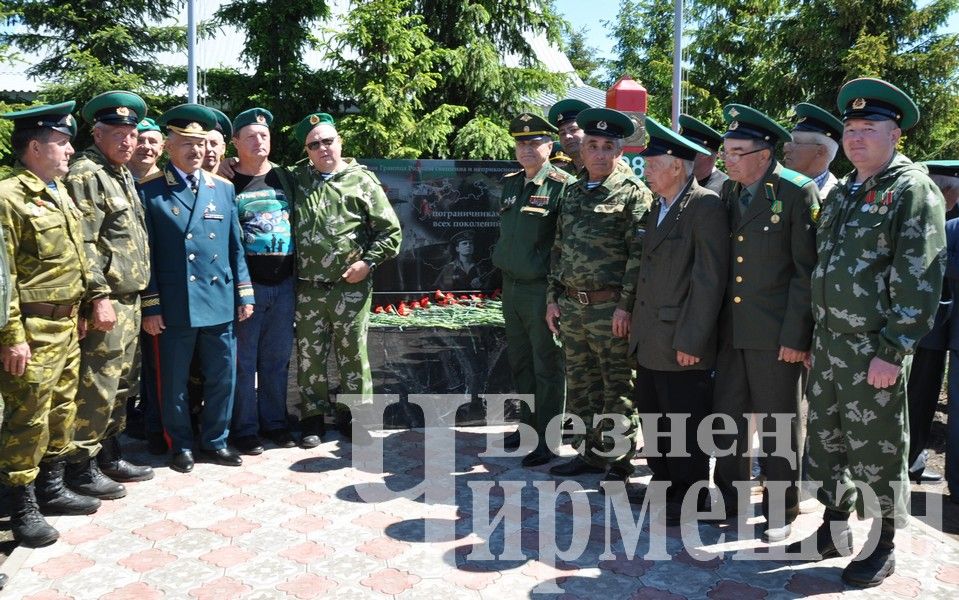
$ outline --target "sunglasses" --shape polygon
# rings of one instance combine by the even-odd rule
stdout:
[[[335,136],[330,138],[325,138],[317,140],[311,142],[306,144],[306,148],[311,151],[317,150],[321,145],[325,147],[330,147],[336,142],[337,138]]]

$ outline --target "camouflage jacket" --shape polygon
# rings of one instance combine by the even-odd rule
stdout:
[[[545,280],[549,267],[551,250],[554,242],[557,217],[559,213],[560,200],[568,185],[577,179],[547,161],[531,181],[526,182],[525,171],[521,170],[504,176],[500,206],[500,235],[492,256],[493,264],[500,269],[506,277],[518,280]]]
[[[939,302],[945,264],[944,199],[922,166],[897,153],[884,171],[866,180],[854,194],[849,191],[856,172],[847,175],[831,192],[820,215],[817,236],[819,258],[812,275],[812,293],[813,311],[817,324],[841,333],[879,332],[878,358],[899,364],[931,327]]]
[[[92,293],[126,294],[139,292],[145,289],[149,281],[150,263],[144,213],[132,176],[126,166],[114,167],[96,146],[92,146],[72,159],[69,172],[64,182],[69,193],[83,214],[82,224],[84,243],[89,267]]]
[[[351,264],[359,260],[367,260],[377,264],[397,256],[402,239],[401,228],[397,217],[377,177],[365,167],[351,159],[345,159],[346,167],[325,181],[310,163],[294,166],[294,221],[293,225],[297,258],[297,275],[299,279],[316,282],[337,282]]]
[[[617,169],[597,187],[591,190],[587,189],[588,175],[584,175],[574,184],[570,186],[562,200],[556,231],[547,297],[547,302],[555,302],[566,291],[595,291],[613,289],[620,291],[618,308],[629,312],[632,308],[635,296],[635,287],[640,263],[645,220],[652,202],[652,193],[629,169]]]
[[[79,302],[87,287],[87,271],[80,228],[80,214],[61,183],[57,182],[58,194],[54,194],[41,179],[28,170],[17,169],[12,177],[0,182],[0,224],[3,228],[7,255],[10,261],[9,275],[10,295],[8,323],[0,329],[0,345],[10,346],[26,340],[20,309],[20,303],[46,302],[68,304]]]

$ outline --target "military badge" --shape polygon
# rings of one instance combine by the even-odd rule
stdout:
[[[529,206],[543,207],[548,205],[549,201],[549,196],[543,196],[531,195],[528,202]]]
[[[607,129],[608,125],[606,121],[597,121],[596,128],[603,131]]]
[[[728,128],[729,131],[733,131],[737,129],[739,126],[739,122],[734,120],[729,123]]]
[[[866,102],[865,98],[855,98],[851,105],[854,110],[860,110],[866,107],[867,102]]]
[[[179,216],[180,212],[180,208],[179,207],[174,205],[171,209],[171,213],[172,212],[174,216]]]
[[[884,215],[888,212],[889,208],[888,206],[883,205],[879,207],[878,212],[880,215]]]
[[[524,113],[518,118],[521,120],[525,122],[532,120],[532,116],[526,113]]]
[[[266,123],[266,119],[264,115],[260,114],[259,113],[256,117],[256,122],[259,124],[264,124]]]
[[[64,119],[64,124],[68,126],[71,126],[73,122],[73,118],[72,115],[66,115]]]
[[[320,118],[317,115],[313,114],[315,115],[311,115],[309,119],[309,123],[312,125],[316,125],[320,122]]]
[[[734,107],[730,109],[728,114],[732,117],[734,118],[738,116],[740,114],[738,110]]]
[[[814,223],[818,222],[820,214],[820,209],[817,205],[817,207],[811,207],[810,210],[810,215],[811,219]]]
[[[213,212],[216,210],[216,206],[213,202],[211,200],[205,208],[205,212]]]
[[[524,133],[525,132],[529,132],[530,131],[530,127],[527,125],[526,124],[523,128]]]
[[[150,123],[145,119],[144,119],[140,121],[138,125],[141,127],[146,127],[150,126]]]
[[[116,108],[116,114],[120,116],[125,117],[129,116],[130,112],[129,108],[125,106],[120,106]]]
[[[503,200],[501,205],[500,212],[504,212],[510,208],[515,204],[517,198],[514,194],[513,196],[508,197]]]
[[[766,183],[765,185],[768,198],[772,199],[771,208],[772,214],[770,218],[770,223],[776,224],[780,222],[781,218],[780,214],[782,211],[782,203],[775,195],[775,189],[772,183]]]

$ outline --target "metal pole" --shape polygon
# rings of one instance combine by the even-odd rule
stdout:
[[[188,70],[187,74],[188,98],[188,102],[195,103],[197,98],[197,85],[196,52],[196,19],[195,0],[188,0],[187,5],[187,30],[188,52]]]
[[[679,117],[681,109],[682,54],[683,3],[683,0],[674,0],[674,47],[673,66],[672,89],[672,129],[679,132]]]

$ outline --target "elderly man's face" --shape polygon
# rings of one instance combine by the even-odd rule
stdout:
[[[845,153],[857,170],[870,170],[885,163],[892,156],[898,141],[901,136],[901,129],[891,120],[875,121],[863,119],[850,119],[845,122],[842,142]]]
[[[93,136],[95,144],[113,165],[124,165],[130,161],[132,157],[137,144],[138,134],[135,125],[110,125],[99,123],[93,128]]]
[[[751,140],[724,138],[722,155],[729,178],[744,185],[751,185],[762,177],[769,166],[773,150],[767,149],[759,150],[757,143]]]
[[[145,131],[138,134],[137,145],[132,157],[131,162],[148,168],[154,166],[163,150],[164,142],[162,134],[157,131]]]
[[[208,171],[214,172],[218,167],[226,151],[226,146],[225,141],[221,132],[216,130],[211,130],[206,134],[204,153],[202,164],[202,168]]]
[[[537,137],[529,139],[517,139],[515,143],[515,155],[517,160],[524,169],[538,169],[548,160],[552,147],[552,140],[547,137]]]
[[[45,141],[35,140],[31,142],[27,151],[29,164],[34,173],[47,181],[57,177],[64,177],[68,172],[70,159],[74,153],[70,136],[58,131],[50,131],[44,136]]]
[[[614,139],[602,136],[586,135],[583,139],[583,143],[580,150],[582,160],[591,180],[598,180],[606,177],[612,173],[617,163],[621,158],[623,153],[622,147]]]
[[[342,141],[335,128],[331,124],[323,123],[312,129],[306,137],[305,144],[310,161],[318,171],[326,173],[334,172],[341,165],[342,155]]]
[[[192,173],[203,166],[208,140],[203,137],[191,137],[172,132],[169,137],[166,144],[166,150],[172,164],[186,173]]]
[[[269,128],[263,125],[257,124],[250,124],[241,128],[233,138],[234,145],[240,160],[263,159],[269,156],[271,149],[271,138]]]
[[[685,181],[685,174],[680,160],[668,155],[647,156],[644,174],[650,191],[665,197],[677,187]]]
[[[793,132],[793,141],[785,142],[783,149],[783,164],[788,168],[807,175],[817,176],[821,173],[810,173],[814,170],[819,157],[826,149],[824,145],[816,141],[815,137],[803,132]]]

